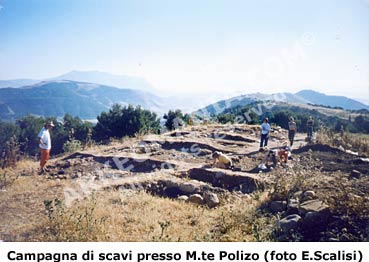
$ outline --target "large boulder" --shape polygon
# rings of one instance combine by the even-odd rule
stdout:
[[[179,190],[185,193],[187,193],[191,194],[196,192],[200,192],[198,191],[200,190],[198,186],[197,187],[194,183],[186,182],[179,185]]]
[[[321,230],[328,222],[330,215],[329,207],[321,201],[319,200],[310,200],[300,204],[299,210],[299,214],[304,217],[303,222],[303,227],[306,228],[314,228],[317,230]]]
[[[306,201],[300,204],[299,209],[299,214],[304,216],[309,212],[314,212],[318,213],[322,215],[326,215],[329,214],[329,206],[325,204],[320,200],[316,199],[317,200],[312,200]]]
[[[166,179],[161,181],[163,185],[164,184],[167,188],[179,188],[179,184],[180,184],[177,180],[171,179]]]
[[[320,214],[322,213],[316,212],[308,212],[307,214],[306,212],[304,219],[303,217],[303,221],[302,225],[305,229],[309,229],[314,228],[315,230],[319,230],[324,226],[327,224],[329,216],[325,215]]]

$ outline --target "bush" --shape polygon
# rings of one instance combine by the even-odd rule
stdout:
[[[54,122],[55,126],[50,133],[51,134],[52,146],[51,154],[54,155],[64,152],[64,144],[68,141],[70,132],[73,130],[73,138],[80,141],[81,145],[85,143],[92,144],[91,137],[92,124],[81,120],[80,118],[66,114],[62,120],[63,121],[59,121],[54,117],[46,118],[32,116],[30,115],[17,119],[15,123],[0,122],[0,152],[5,153],[7,146],[7,144],[13,136],[17,140],[19,149],[23,154],[33,156],[38,154],[39,150],[38,141],[37,137],[45,122],[49,121],[49,120]]]
[[[63,151],[66,153],[73,153],[82,149],[82,145],[81,141],[74,139],[73,139],[64,143],[63,147]]]
[[[182,110],[174,110],[176,111],[168,110],[170,111],[166,114],[165,114],[163,118],[166,119],[165,125],[168,130],[174,130],[179,128],[185,125],[185,122],[188,122],[189,117],[187,114],[185,115],[180,111]]]
[[[40,117],[36,117],[29,115],[31,116],[26,116],[17,120],[16,123],[20,131],[19,132],[19,136],[18,136],[21,147],[20,146],[21,151],[29,155],[34,155],[38,154],[39,151],[38,146],[38,141],[37,136],[39,132],[43,126],[46,120]]]
[[[150,132],[155,133],[159,132],[160,127],[160,123],[158,119],[156,114],[148,110],[145,110],[138,106],[135,108],[131,105],[122,107],[121,105],[116,104],[107,112],[103,112],[97,117],[98,121],[93,131],[93,138],[98,141],[107,141],[111,138],[115,138],[118,139],[123,137],[128,136],[132,137],[139,133],[141,134]]]
[[[221,114],[217,115],[217,121],[222,124],[234,123],[234,116],[231,114],[227,113],[225,114]]]
[[[3,169],[7,167],[15,167],[15,166],[18,161],[20,157],[19,143],[18,142],[16,136],[12,136],[5,144],[6,144],[5,148],[2,153],[0,162],[1,164],[1,168]]]

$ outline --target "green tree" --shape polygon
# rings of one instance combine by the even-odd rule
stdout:
[[[93,132],[93,136],[95,140],[100,141],[105,141],[111,138],[121,138],[125,136],[134,136],[138,133],[145,133],[150,132],[157,133],[160,128],[160,120],[158,119],[156,114],[148,110],[145,110],[138,106],[136,108],[131,105],[127,106],[122,106],[118,104],[114,104],[108,112],[102,112],[97,118],[98,122],[94,128]]]
[[[18,138],[19,136],[20,130],[18,126],[13,123],[9,122],[4,122],[0,121],[0,151],[4,150],[6,146],[6,143],[11,140],[10,139],[14,137]]]
[[[36,117],[31,115],[20,118],[16,121],[16,125],[18,126],[20,130],[18,139],[20,144],[20,150],[25,153],[30,155],[34,155],[38,154],[39,149],[38,148],[38,141],[37,136],[39,132],[43,126],[45,122],[45,120],[41,117]]]
[[[229,113],[224,113],[226,114],[218,114],[217,117],[217,121],[222,124],[233,123],[234,123],[235,116],[234,115]]]
[[[295,121],[297,120],[295,115],[291,113],[292,112],[285,110],[287,111],[281,111],[273,113],[273,115],[269,120],[269,122],[274,123],[280,126],[285,129],[288,129],[288,125],[289,119],[291,116],[294,117]]]
[[[174,111],[170,110],[169,110],[167,114],[165,114],[163,118],[166,119],[165,125],[168,130],[174,130],[179,128],[185,124],[186,120],[186,118],[181,111],[181,110],[178,109]],[[189,118],[188,116],[187,123]]]
[[[360,115],[356,117],[354,121],[354,125],[357,129],[359,132],[368,133],[369,133],[369,118],[366,118],[362,115]]]
[[[38,154],[38,139],[37,137],[39,132],[47,121],[53,121],[55,126],[50,132],[52,144],[51,154],[56,155],[64,152],[63,146],[66,142],[70,140],[71,133],[73,133],[73,139],[80,141],[84,143],[87,141],[89,130],[92,129],[92,124],[87,122],[83,122],[80,118],[76,117],[66,114],[63,119],[63,121],[59,121],[54,117],[45,118],[32,116],[31,115],[27,116],[21,118],[16,121],[16,125],[19,129],[18,134],[17,133],[21,151],[29,155],[34,155]]]
[[[92,123],[87,122],[82,120],[78,117],[74,117],[68,114],[64,114],[66,115],[63,118],[63,125],[66,132],[70,135],[73,133],[73,139],[79,140],[80,141],[84,143],[86,143],[88,138],[88,135],[90,131],[93,127]]]

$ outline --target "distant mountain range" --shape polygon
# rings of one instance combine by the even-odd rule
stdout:
[[[140,105],[144,108],[162,114],[170,109],[181,109],[188,113],[198,103],[204,103],[207,97],[202,96],[186,95],[159,97],[157,91],[143,78],[115,75],[97,71],[72,71],[63,75],[44,80],[26,79],[0,80],[0,120],[13,120],[29,114],[60,117],[67,113],[85,119],[95,119],[101,112],[109,109],[114,103]],[[218,114],[229,108],[247,105],[256,101],[274,101],[297,105],[313,104],[334,107],[340,107],[350,110],[369,109],[368,105],[347,97],[326,95],[312,90],[303,90],[295,94],[291,93],[264,94],[260,93],[247,94],[216,102],[196,111],[195,114],[204,115]]]
[[[14,120],[25,115],[30,114],[44,116],[62,116],[66,113],[85,119],[95,119],[103,111],[107,111],[113,103],[140,105],[144,108],[159,112],[161,111],[162,102],[160,98],[152,94],[138,90],[124,89],[103,85],[91,83],[63,80],[59,81],[47,81],[28,86],[16,88],[0,88],[0,119],[5,120]]]
[[[307,101],[313,104],[328,106],[335,107],[341,107],[345,109],[351,110],[368,109],[369,111],[369,106],[356,100],[342,96],[337,96],[325,95],[325,94],[310,90],[301,90],[303,91],[299,91],[296,95],[303,98]]]
[[[291,104],[311,104],[327,106],[334,107],[340,107],[347,110],[357,110],[364,109],[369,110],[369,106],[353,99],[348,98],[343,96],[332,96],[321,93],[311,90],[303,90],[295,94],[291,93],[287,93],[267,94],[258,93],[243,95],[224,100],[221,100],[196,111],[194,113],[198,115],[215,115],[221,113],[226,109],[238,106],[244,106],[254,102],[260,101],[265,102],[269,101],[272,102],[281,102]]]
[[[16,88],[34,84],[45,81],[50,81],[48,82],[63,80],[68,80],[72,81],[94,83],[102,85],[111,86],[119,88],[128,89],[140,90],[154,93],[156,91],[152,85],[143,78],[130,76],[116,75],[104,72],[96,71],[72,71],[65,74],[55,77],[41,80],[29,79],[0,80],[0,88],[12,87]]]

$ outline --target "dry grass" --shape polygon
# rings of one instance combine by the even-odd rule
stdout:
[[[0,192],[0,213],[2,220],[0,231],[0,239],[8,241],[260,241],[270,239],[271,226],[275,223],[273,219],[263,217],[262,213],[258,213],[259,197],[252,199],[241,195],[237,196],[229,194],[221,196],[221,204],[218,208],[210,209],[206,207],[152,195],[145,192],[127,191],[102,191],[77,202],[69,208],[65,207],[63,201],[63,188],[71,186],[68,181],[49,180],[35,174],[39,163],[27,161],[21,161],[17,169],[18,173],[22,173],[14,183],[8,186],[6,192]]]
[[[43,201],[44,199],[62,197],[61,182],[46,180],[36,174],[38,163],[29,161],[20,161],[16,169],[7,170],[18,177],[12,184],[7,186],[5,190],[0,192],[0,215],[1,219],[0,232],[0,239],[7,240],[7,239],[15,241],[28,238],[35,226],[45,222]]]
[[[240,199],[232,199],[232,205],[226,203],[217,209],[211,209],[201,206],[150,195],[144,192],[124,191],[112,191],[97,194],[91,198],[81,201],[68,210],[62,203],[54,200],[50,203],[46,213],[46,225],[39,225],[34,228],[33,235],[24,240],[43,241],[256,241],[265,239],[269,236],[266,225],[272,221],[256,220],[256,201]]]
[[[348,149],[359,153],[359,155],[364,155],[369,157],[369,134],[355,134],[346,132],[340,133],[334,133],[333,131],[326,129],[321,129],[317,134],[317,143],[327,144],[331,146],[337,147],[341,146],[345,149]]]

